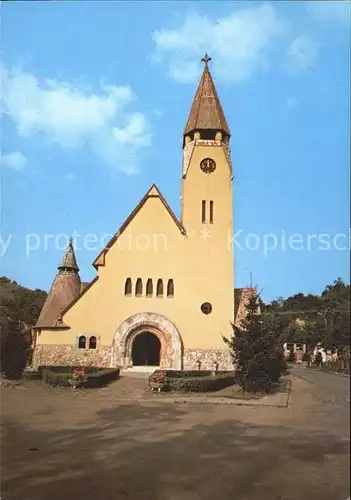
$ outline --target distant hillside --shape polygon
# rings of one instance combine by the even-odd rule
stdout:
[[[350,305],[351,289],[350,284],[345,284],[341,278],[337,278],[332,285],[327,285],[321,295],[306,295],[299,293],[285,299],[280,297],[269,304],[263,304],[263,312],[272,315],[277,315],[281,318],[284,329],[284,336],[286,341],[290,342],[303,341],[308,344],[314,345],[321,340],[329,349],[333,346],[345,347],[350,345]]]
[[[4,276],[0,278],[0,324],[2,332],[7,329],[10,319],[17,317],[27,326],[31,326],[35,324],[47,296],[47,292],[37,289],[33,290],[26,288],[11,280]]]

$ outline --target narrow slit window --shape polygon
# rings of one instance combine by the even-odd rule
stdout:
[[[212,201],[210,201],[210,213],[209,215],[210,219],[210,223],[213,224],[214,220],[214,202]]]
[[[153,284],[152,279],[149,278],[147,281],[146,288],[146,296],[148,297],[152,297],[153,293]]]
[[[173,279],[169,279],[168,281],[167,288],[167,297],[174,297],[174,284]]]
[[[125,295],[127,296],[131,296],[132,294],[132,283],[131,278],[127,278],[125,284]]]
[[[80,336],[78,340],[78,345],[79,349],[85,349],[86,347],[86,337],[84,336]]]
[[[93,336],[89,338],[89,349],[96,349],[97,345],[97,340],[95,336]]]
[[[206,201],[204,200],[202,200],[202,223],[206,223]]]
[[[141,278],[138,278],[136,282],[135,291],[135,295],[138,296],[142,296],[142,282]]]
[[[162,279],[158,279],[157,284],[157,289],[156,293],[157,297],[162,297],[163,295],[163,283]]]

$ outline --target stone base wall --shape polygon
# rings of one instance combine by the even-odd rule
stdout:
[[[69,366],[84,366],[107,367],[111,367],[111,348],[107,347],[99,346],[95,349],[80,349],[74,346],[68,345],[44,344],[46,345],[36,345],[33,356],[33,368],[46,365]]]
[[[97,349],[80,349],[74,346],[68,345],[63,345],[49,344],[47,345],[36,345],[33,357],[33,368],[46,365],[67,366],[85,366],[108,367],[112,367],[112,351],[111,347],[98,346]],[[186,370],[214,370],[214,362],[218,362],[218,371],[233,370],[233,364],[229,352],[225,350],[218,350],[184,349],[183,358],[183,369]],[[175,369],[171,366],[164,366],[165,369]],[[200,361],[200,367],[198,367],[197,361]]]
[[[233,365],[232,360],[230,356],[229,351],[225,350],[204,350],[198,349],[194,350],[190,349],[184,349],[183,362],[183,370],[195,370],[199,369],[204,370],[214,370],[214,363],[217,362],[219,371],[229,371],[233,370]],[[201,363],[199,368],[197,364],[198,360]]]

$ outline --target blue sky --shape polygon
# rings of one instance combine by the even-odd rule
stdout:
[[[347,2],[109,2],[6,2],[1,5],[2,26],[1,45],[2,122],[1,193],[2,223],[2,273],[28,287],[49,289],[66,241],[60,234],[109,234],[114,233],[154,181],[179,217],[182,133],[202,68],[200,60],[206,51],[212,56],[211,69],[232,134],[231,146],[235,179],[234,202],[234,232],[238,233],[235,257],[235,287],[249,285],[249,272],[267,300],[300,292],[317,293],[339,276],[349,282],[349,262],[347,249],[349,229],[349,58],[350,14]],[[90,280],[95,274],[92,262],[101,249],[96,244],[76,251],[83,280]],[[304,242],[284,249],[281,235],[287,237],[299,233]],[[271,232],[278,239],[277,249],[264,252],[263,241]],[[313,238],[307,243],[308,235],[324,235],[332,246],[327,250]],[[26,239],[39,248],[29,253],[26,249]],[[56,246],[50,237],[45,247],[44,234],[56,235]]]

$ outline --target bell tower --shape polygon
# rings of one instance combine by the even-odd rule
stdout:
[[[219,335],[218,348],[224,347],[220,334],[227,335],[234,317],[234,261],[232,240],[233,224],[232,167],[229,147],[230,132],[209,68],[210,57],[206,54],[202,60],[204,68],[191,108],[184,132],[183,141],[182,193],[181,200],[181,221],[187,233],[187,253],[190,259],[189,270],[193,277],[194,294],[198,295],[199,302],[211,304],[211,318],[213,318],[212,335]]]

